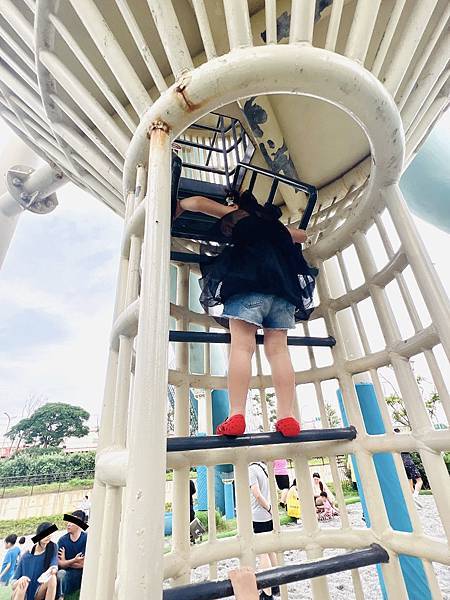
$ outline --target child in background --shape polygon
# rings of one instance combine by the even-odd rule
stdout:
[[[331,520],[334,516],[338,514],[338,512],[333,506],[328,498],[327,492],[323,491],[320,493],[320,497],[321,505],[317,501],[316,503],[318,515],[319,520],[324,521]]]
[[[25,546],[26,540],[25,536],[23,536],[19,538],[18,543],[20,551],[20,555],[24,554],[25,550],[26,552]]]
[[[9,534],[5,539],[5,545],[6,553],[2,565],[0,575],[0,586],[7,586],[12,578],[17,564],[18,558],[20,554],[20,549],[15,545],[17,540],[17,534]]]

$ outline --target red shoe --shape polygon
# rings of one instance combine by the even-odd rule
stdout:
[[[280,432],[283,436],[288,437],[294,437],[300,434],[300,425],[298,421],[293,417],[287,417],[277,421],[275,427],[276,431]]]
[[[244,434],[246,426],[245,419],[244,415],[238,414],[227,419],[221,424],[217,426],[216,431],[216,435],[237,436]]]

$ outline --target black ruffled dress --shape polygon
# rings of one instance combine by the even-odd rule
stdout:
[[[216,246],[216,256],[211,257],[201,264],[202,277],[200,281],[201,291],[200,302],[205,310],[224,303],[226,299],[236,294],[255,293],[273,294],[285,299],[296,306],[295,317],[296,322],[308,319],[313,311],[313,294],[318,270],[308,265],[303,256],[300,246],[295,244],[287,228],[270,212],[262,207],[251,211],[239,209],[226,215],[215,224],[214,228],[217,232],[230,239],[230,245]],[[226,323],[226,319],[216,319],[222,324]]]

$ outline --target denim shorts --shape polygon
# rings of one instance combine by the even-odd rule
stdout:
[[[222,316],[228,318],[242,320],[261,328],[285,330],[294,328],[295,324],[294,316],[295,306],[286,300],[275,295],[259,293],[249,293],[245,294],[236,294],[225,300],[223,313]]]

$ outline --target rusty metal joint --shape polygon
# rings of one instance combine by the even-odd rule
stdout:
[[[159,130],[164,132],[169,135],[170,127],[167,123],[162,120],[155,120],[149,125],[147,135],[148,139],[150,139],[151,135],[154,130]]]

